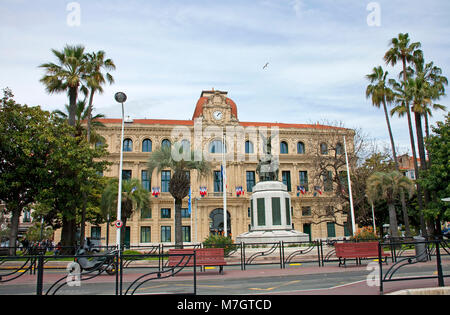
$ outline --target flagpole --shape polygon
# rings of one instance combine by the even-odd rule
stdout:
[[[225,152],[226,148],[225,143],[225,135],[223,132],[223,136],[222,157],[222,174],[223,194],[224,220],[224,236],[226,237],[228,236],[227,229],[227,198],[226,193],[227,195],[226,182],[226,163]]]
[[[346,138],[344,135],[344,146],[346,162],[347,172],[348,185],[349,193],[350,205],[351,213],[352,227],[352,231],[354,237],[356,232],[355,217],[353,203],[352,192],[350,176],[350,172],[348,158],[346,142]]]

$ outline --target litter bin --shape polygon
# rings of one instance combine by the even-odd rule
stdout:
[[[416,258],[418,262],[424,262],[428,260],[427,257],[427,249],[425,241],[425,238],[421,236],[415,236],[414,239],[416,243],[415,246],[415,252]]]

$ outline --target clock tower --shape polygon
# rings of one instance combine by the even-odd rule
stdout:
[[[198,102],[193,116],[193,120],[197,118],[203,118],[203,124],[218,125],[229,125],[238,124],[237,109],[236,105],[233,100],[227,97],[228,92],[219,91],[213,90],[211,91],[203,91]]]

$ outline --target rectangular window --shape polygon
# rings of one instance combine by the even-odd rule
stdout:
[[[308,185],[308,172],[306,171],[300,171],[299,174],[299,180],[300,186],[303,186],[307,192],[308,190],[309,192]]]
[[[335,227],[335,223],[333,222],[328,222],[327,225],[327,233],[328,237],[336,237]]]
[[[283,185],[284,183],[287,187],[287,191],[290,192],[291,190],[291,180],[290,171],[282,171],[282,177]]]
[[[182,226],[182,236],[183,242],[191,242],[191,227],[189,226]]]
[[[171,218],[171,209],[169,208],[161,208],[161,218],[163,219],[167,219]]]
[[[101,238],[101,227],[92,226],[91,229],[91,239],[94,240],[100,240]]]
[[[171,177],[171,171],[162,171],[161,174],[161,192],[169,192],[169,184]]]
[[[257,201],[257,215],[258,225],[260,226],[264,226],[265,224],[265,199],[263,198],[258,198]]]
[[[255,173],[254,171],[247,171],[246,174],[247,188],[247,192],[252,192],[253,186],[256,184]]]
[[[141,210],[141,219],[150,219],[152,218],[152,214],[151,207],[149,206],[145,207],[142,207]]]
[[[275,225],[281,225],[281,209],[280,198],[278,197],[272,197],[272,224]]]
[[[150,191],[150,179],[149,174],[147,170],[142,170],[141,174],[141,178],[142,186],[146,191]]]
[[[302,216],[311,216],[311,207],[309,206],[306,206],[302,207]]]
[[[344,222],[344,236],[349,237],[347,236],[351,236],[350,230],[348,226],[348,223],[346,222]]]
[[[171,226],[161,226],[161,242],[171,242]]]
[[[147,226],[143,226],[142,228],[141,226],[141,233],[140,242],[143,243],[150,243],[151,241],[151,227]]]
[[[122,170],[122,180],[130,180],[132,177],[132,171],[130,170]]]
[[[214,171],[214,192],[221,192],[223,191],[222,176],[221,171]]]
[[[333,190],[332,173],[332,171],[328,171],[327,173],[323,175],[324,190],[325,192],[329,192]]]
[[[187,208],[182,208],[181,211],[181,217],[184,218],[190,218],[191,216],[189,212],[189,209]]]

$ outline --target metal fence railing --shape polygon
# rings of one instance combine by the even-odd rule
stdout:
[[[0,254],[0,285],[13,282],[26,277],[30,278],[36,285],[35,294],[58,294],[79,281],[87,283],[92,279],[109,275],[108,283],[114,283],[113,289],[109,289],[111,294],[133,294],[140,292],[143,284],[155,280],[162,280],[179,273],[188,266],[177,266],[177,270],[169,266],[170,250],[177,247],[171,244],[157,244],[145,246],[131,246],[124,250],[118,251],[116,246],[102,247],[98,246],[90,248],[89,254],[79,252],[73,248],[66,248],[68,252],[73,251],[78,254],[63,255],[44,248],[30,248],[18,251],[13,257],[4,253]],[[391,239],[378,242],[379,252],[378,258],[380,269],[380,292],[383,293],[383,284],[395,281],[405,281],[413,279],[438,279],[438,285],[443,285],[445,278],[450,276],[442,267],[442,256],[450,256],[449,242],[445,240],[431,240],[419,241],[412,239]],[[282,269],[301,264],[309,264],[313,266],[323,267],[327,264],[333,264],[340,263],[340,258],[336,256],[335,246],[338,243],[351,241],[342,239],[340,240],[320,240],[309,242],[236,243],[225,246],[225,254],[226,266],[234,266],[244,271],[253,266],[274,265]],[[436,275],[424,277],[404,277],[400,275],[403,268],[425,261],[429,262],[436,259]],[[381,251],[390,253],[391,266],[383,266]],[[139,269],[139,276],[135,279],[130,278],[133,273],[128,271],[124,281],[123,270]],[[183,245],[187,249],[196,249],[206,247],[202,243]],[[196,294],[196,265],[193,274],[193,288],[191,292],[181,294]],[[208,247],[223,247],[224,245],[209,244]],[[62,271],[59,278],[55,278],[58,269]],[[76,272],[77,265],[81,268],[81,272]],[[60,248],[60,253],[65,251]],[[113,282],[111,277],[115,277]]]

